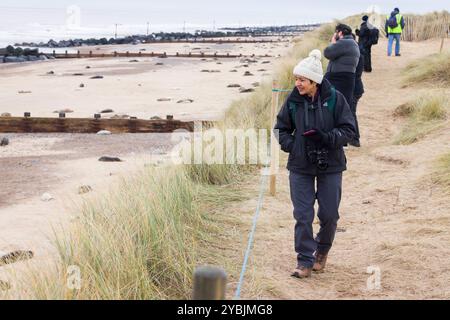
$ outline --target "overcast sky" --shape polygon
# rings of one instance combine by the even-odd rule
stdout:
[[[205,0],[194,0],[190,1],[176,0],[127,0],[58,0],[0,0],[0,28],[4,30],[10,25],[35,23],[44,24],[64,24],[66,20],[66,8],[71,5],[78,5],[81,9],[81,23],[83,27],[92,27],[117,23],[126,24],[145,24],[148,20],[152,24],[181,24],[185,21],[189,24],[213,25],[213,20],[218,25],[247,25],[297,24],[329,21],[333,18],[342,18],[349,15],[363,12],[371,5],[376,5],[384,12],[389,12],[395,7],[399,7],[402,12],[421,13],[445,9],[450,11],[450,0],[398,0],[394,1],[382,0],[367,1],[363,0],[342,0],[338,1],[312,0],[225,0],[221,1]]]

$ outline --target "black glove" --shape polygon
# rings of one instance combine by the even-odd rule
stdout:
[[[328,134],[323,131],[319,129],[314,128],[310,130],[305,132],[302,134],[305,138],[317,143],[322,143],[324,144],[328,142]]]

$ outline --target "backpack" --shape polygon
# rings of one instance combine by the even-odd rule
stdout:
[[[396,15],[392,16],[391,14],[391,16],[388,20],[388,26],[393,29],[397,27],[398,25],[397,19]]]
[[[379,29],[378,29],[374,27],[370,31],[370,40],[369,40],[372,45],[374,45],[378,44],[379,36]]]

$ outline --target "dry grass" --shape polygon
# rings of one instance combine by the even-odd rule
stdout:
[[[30,269],[28,275],[17,280],[16,290],[21,298],[32,299],[189,299],[191,293],[193,268],[197,265],[205,262],[228,266],[231,258],[236,260],[236,252],[227,252],[225,242],[232,239],[216,236],[236,227],[239,222],[227,220],[224,216],[212,214],[212,209],[219,210],[234,201],[242,201],[246,197],[237,183],[255,172],[254,166],[242,165],[204,165],[182,166],[159,169],[148,169],[131,179],[124,180],[115,190],[92,202],[87,202],[78,210],[79,214],[68,229],[55,231],[55,243],[60,258],[49,266]],[[227,112],[224,120],[215,127],[220,130],[231,128],[270,128],[271,85],[266,83],[247,99],[236,101]],[[334,29],[324,25],[318,30],[307,35],[279,65],[277,77],[282,88],[293,87],[292,69],[299,60],[307,56],[313,48],[324,49]],[[67,273],[69,266],[76,266],[81,271],[81,286],[79,290],[73,290],[67,285],[71,275]],[[244,239],[238,230],[228,236],[234,240]],[[239,270],[236,266],[229,269],[234,274]],[[212,248],[222,248],[221,253],[217,254]]]
[[[442,156],[436,161],[436,169],[433,178],[433,182],[441,184],[446,192],[450,193],[450,153],[447,153]]]
[[[431,55],[426,58],[415,61],[406,67],[403,72],[404,77],[403,84],[405,87],[410,85],[423,84],[423,83],[434,86],[450,86],[450,52],[442,52],[444,53]]]
[[[440,128],[448,114],[448,106],[449,98],[444,94],[435,93],[421,96],[414,100],[400,106],[394,111],[394,115],[403,116],[408,117],[408,122],[393,142],[396,144],[410,144],[415,142],[422,138],[431,132]]]

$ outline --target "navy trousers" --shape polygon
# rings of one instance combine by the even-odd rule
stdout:
[[[335,236],[339,215],[338,210],[341,198],[342,188],[342,172],[338,173],[323,174],[315,176],[311,175],[299,174],[291,171],[289,176],[291,199],[294,206],[294,217],[296,221],[295,228],[295,250],[297,254],[298,266],[303,266],[311,269],[315,261],[314,252],[325,254],[330,250]],[[315,239],[313,235],[314,206],[316,198],[318,201],[318,217],[320,221],[320,229]],[[315,186],[317,180],[317,193]]]

